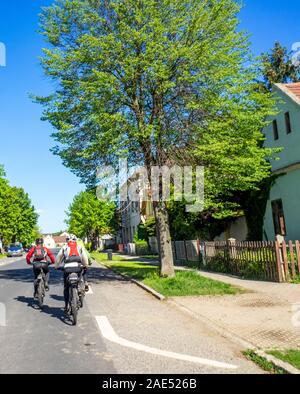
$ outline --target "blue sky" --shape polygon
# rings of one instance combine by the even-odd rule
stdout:
[[[0,163],[4,164],[9,179],[13,185],[24,187],[29,194],[36,208],[40,213],[40,226],[44,232],[54,232],[64,228],[65,211],[76,193],[84,188],[74,175],[62,165],[60,159],[48,151],[54,144],[50,136],[52,130],[49,124],[41,121],[41,108],[28,98],[28,93],[45,94],[49,91],[49,83],[44,77],[38,61],[44,43],[37,32],[38,26],[38,14],[41,6],[51,4],[53,0],[1,0],[0,17],[0,42],[5,43],[7,50],[7,67],[0,67]],[[300,13],[300,2],[296,0],[244,0],[244,10],[240,14],[242,28],[248,31],[251,35],[252,49],[255,55],[267,50],[278,40],[289,48],[295,42],[300,41],[299,17]]]

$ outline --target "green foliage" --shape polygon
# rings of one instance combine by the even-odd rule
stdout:
[[[141,256],[149,254],[149,247],[147,241],[143,240],[135,240],[134,242],[136,246],[136,254]]]
[[[74,199],[67,212],[68,218],[66,222],[68,225],[69,232],[77,235],[78,237],[83,238],[87,237],[93,244],[92,246],[93,250],[98,237],[102,235],[110,233],[113,229],[112,224],[114,217],[116,208],[114,203],[108,203],[98,199],[94,191],[83,191],[74,197]]]
[[[272,350],[267,352],[267,353],[276,357],[280,359],[285,362],[289,363],[295,367],[296,368],[300,370],[300,350],[298,349],[289,349],[287,350]]]
[[[290,55],[285,47],[282,46],[279,42],[275,42],[274,46],[269,52],[262,55],[262,72],[264,80],[265,87],[269,90],[271,90],[274,83],[281,83],[300,82],[300,65],[297,66],[292,63]]]
[[[149,241],[149,237],[153,237],[156,236],[156,221],[154,217],[149,217],[145,222],[144,224],[142,221],[138,227],[136,234],[134,236],[134,241],[143,240],[148,242]]]
[[[239,30],[237,16],[240,6],[233,0],[190,1],[184,0],[161,0],[77,1],[58,0],[52,6],[44,9],[41,19],[42,33],[50,45],[44,52],[42,62],[46,75],[54,79],[58,88],[48,97],[36,99],[45,106],[44,116],[57,130],[54,137],[58,143],[53,151],[86,183],[95,185],[97,166],[105,164],[116,164],[119,156],[127,155],[131,164],[157,165],[166,162],[201,164],[205,166],[205,212],[216,218],[224,218],[236,213],[240,205],[232,200],[232,193],[255,188],[257,184],[269,175],[270,167],[266,160],[272,151],[261,148],[263,136],[261,132],[273,105],[270,95],[257,89],[258,68],[249,56],[249,47],[246,35]]]
[[[37,234],[37,221],[38,217],[27,193],[22,188],[12,187],[4,176],[6,176],[2,166],[0,169],[0,233],[5,244],[17,241],[22,242],[26,246],[30,245],[34,240]]]
[[[251,350],[244,351],[243,353],[248,359],[252,361],[260,367],[260,368],[273,374],[284,374],[286,373],[282,368],[278,367],[274,364],[263,357],[258,355],[255,351],[250,349]]]

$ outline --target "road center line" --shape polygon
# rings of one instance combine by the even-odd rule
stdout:
[[[136,343],[122,338],[118,336],[111,325],[109,321],[104,315],[100,317],[96,317],[96,320],[103,337],[108,340],[112,342],[128,348],[132,348],[136,350],[145,352],[161,356],[180,360],[199,364],[206,365],[213,367],[225,369],[237,369],[238,367],[234,365],[198,357],[181,354],[173,352],[165,351],[147,346],[142,344]]]

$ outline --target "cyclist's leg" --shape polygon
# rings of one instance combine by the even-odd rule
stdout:
[[[45,277],[45,287],[46,291],[49,291],[49,287],[50,273],[49,266],[46,266],[48,267],[44,269]]]
[[[39,275],[40,271],[41,270],[37,269],[33,266],[34,280],[34,296],[36,296],[37,290],[37,279]]]
[[[89,286],[87,278],[87,273],[88,269],[85,267],[84,269],[83,267],[82,275],[85,286],[85,291],[88,291],[89,290]]]

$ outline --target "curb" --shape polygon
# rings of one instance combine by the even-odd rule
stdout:
[[[153,296],[157,299],[161,301],[165,301],[166,299],[167,298],[150,287],[128,276],[123,274],[109,266],[102,262],[100,263],[107,268],[109,270],[119,275],[125,279],[133,283],[141,288]]]

